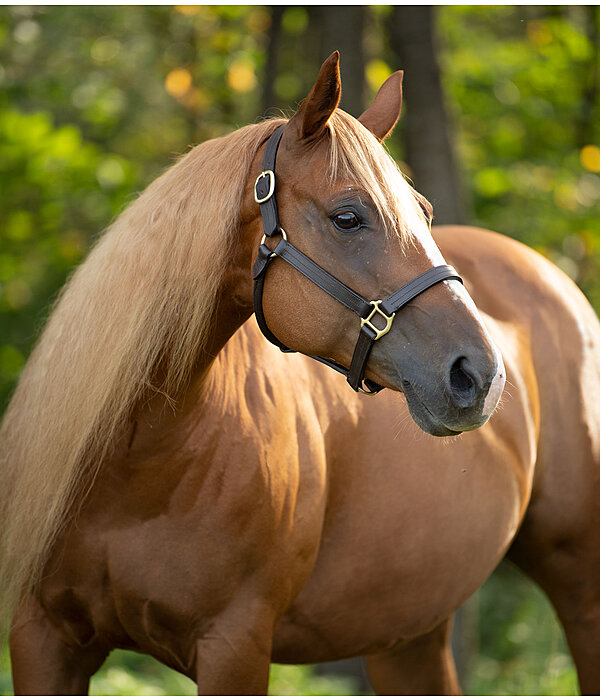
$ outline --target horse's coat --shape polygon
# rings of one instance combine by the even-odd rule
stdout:
[[[59,470],[61,449],[74,465],[64,477],[58,525],[46,525],[53,544],[30,558],[32,569],[45,556],[42,580],[20,600],[10,638],[15,688],[18,693],[82,693],[112,647],[139,649],[196,679],[202,694],[266,693],[269,661],[313,662],[366,654],[373,684],[382,694],[459,692],[448,644],[448,625],[453,612],[479,587],[507,552],[547,590],[563,622],[585,692],[598,692],[600,533],[598,510],[600,453],[600,328],[593,312],[574,284],[541,256],[502,236],[467,227],[441,227],[434,234],[446,260],[459,270],[479,312],[459,283],[446,282],[428,290],[401,311],[401,320],[375,348],[367,370],[376,381],[407,393],[388,390],[372,398],[352,393],[343,378],[302,355],[284,355],[262,338],[251,316],[251,266],[262,230],[251,187],[260,168],[262,144],[277,124],[268,123],[193,152],[137,201],[77,273],[30,364],[6,421],[5,480],[22,501],[31,494],[31,514],[19,513],[3,503],[3,521],[13,528],[18,515],[24,546],[43,546],[28,535],[43,512],[36,488]],[[289,237],[320,264],[375,300],[439,260],[417,203],[399,181],[369,202],[368,173],[356,183],[348,166],[327,177],[328,140],[336,129],[364,140],[364,128],[334,110],[340,95],[336,55],[325,63],[314,90],[287,127],[282,149],[280,213]],[[290,347],[349,363],[357,319],[277,260],[265,284],[264,309],[271,328]],[[69,396],[58,403],[47,393],[54,414],[73,400],[71,436],[58,415],[34,414],[49,423],[22,436],[36,401],[26,396],[44,381],[60,386],[56,347],[69,353]],[[362,118],[380,139],[394,126],[400,106],[394,77]],[[101,405],[81,348],[93,352],[101,337],[96,310],[121,364],[110,365],[110,341],[93,358],[97,371],[112,382]],[[328,218],[338,210],[358,208],[356,192],[364,207],[365,226],[351,237],[335,232]],[[229,196],[222,213],[241,212],[226,239],[196,205]],[[458,350],[468,359],[471,404],[459,405],[451,376]],[[56,456],[10,471],[10,465],[40,441],[52,452],[51,427],[56,426]],[[240,201],[225,191],[235,150],[241,149]],[[86,387],[97,407],[93,433],[82,435]],[[416,420],[432,434],[481,428],[443,439],[428,436],[412,423],[406,399]],[[11,563],[19,558],[16,532],[2,551]],[[403,229],[399,237],[383,222],[381,205],[388,201],[388,220]],[[117,402],[108,391],[128,386],[129,400]],[[500,405],[486,424],[501,391],[505,366],[507,382]],[[137,351],[145,357],[144,373],[129,355]],[[201,289],[209,298],[201,309],[193,295]],[[216,274],[204,259],[213,255],[222,269]],[[373,169],[379,161],[367,152],[363,165]],[[83,469],[86,464],[97,471],[94,481]],[[93,340],[75,338],[74,326]],[[113,428],[99,428],[116,415]]]

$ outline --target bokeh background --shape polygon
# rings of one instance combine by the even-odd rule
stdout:
[[[577,282],[597,310],[600,305],[600,9],[595,6],[434,6],[185,6],[135,7],[6,6],[0,8],[0,408],[1,412],[60,286],[112,219],[150,182],[192,144],[228,132],[260,117],[292,112],[311,87],[320,64],[334,48],[341,51],[344,109],[359,115],[390,71],[405,68],[405,99],[402,121],[387,146],[417,188],[431,199],[438,223],[464,222],[491,228],[523,241],[553,260]],[[576,678],[560,628],[544,596],[513,567],[504,563],[460,612],[454,641],[463,687],[468,694],[576,694]],[[142,656],[117,652],[93,681],[94,694],[194,694],[193,684]],[[324,695],[370,693],[358,663],[339,666],[273,668],[272,694]],[[7,650],[0,651],[0,692],[11,694]]]

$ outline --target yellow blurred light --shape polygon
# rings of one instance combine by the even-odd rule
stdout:
[[[80,259],[85,247],[85,238],[82,232],[78,230],[71,230],[65,234],[59,246],[59,251],[62,258],[69,262],[74,262]]]
[[[535,166],[531,172],[531,178],[533,186],[538,190],[550,192],[554,186],[554,172],[549,166]]]
[[[242,60],[236,60],[230,65],[227,75],[227,82],[230,88],[236,92],[243,93],[249,92],[255,88],[257,81],[253,66],[246,61]]]
[[[107,157],[100,162],[96,170],[96,177],[99,183],[103,188],[110,189],[118,186],[122,184],[125,178],[125,170],[120,160],[114,157]]]
[[[305,7],[297,6],[295,7],[290,7],[285,10],[281,19],[283,29],[285,33],[294,36],[298,36],[305,32],[308,26],[309,20],[307,9]]]
[[[211,41],[213,47],[219,51],[227,53],[230,53],[237,44],[239,37],[234,31],[223,29],[213,33]]]
[[[595,232],[589,229],[584,229],[579,232],[579,236],[583,239],[585,244],[586,254],[591,255],[600,249],[600,242]]]
[[[189,71],[184,68],[177,68],[170,71],[165,80],[165,88],[170,95],[176,98],[180,98],[186,95],[192,85],[192,77]]]
[[[197,14],[202,10],[202,6],[194,5],[176,5],[175,8],[176,11],[186,16],[191,16]]]
[[[550,44],[553,38],[552,32],[549,26],[544,21],[535,20],[528,22],[526,29],[527,35],[531,42],[540,46]]]
[[[183,104],[189,109],[193,111],[200,112],[206,110],[212,103],[212,99],[209,93],[205,91],[196,88],[192,88],[183,98]]]
[[[249,30],[254,33],[261,33],[266,31],[271,26],[271,17],[269,13],[262,8],[257,8],[248,15],[246,21],[246,25]]]
[[[302,87],[302,83],[298,75],[290,72],[286,72],[277,76],[274,83],[275,92],[279,98],[285,101],[292,101],[299,98]]]
[[[590,172],[600,172],[600,147],[593,145],[585,145],[580,152],[580,160],[583,167]]]
[[[9,307],[14,310],[18,310],[28,305],[33,296],[32,291],[28,283],[21,279],[11,279],[13,280],[8,280],[4,286],[4,297]]]
[[[563,183],[556,187],[553,192],[553,198],[557,206],[562,209],[568,211],[573,211],[577,209],[578,205],[576,188],[572,184]]]
[[[119,56],[121,49],[121,43],[113,37],[103,36],[94,41],[90,49],[90,53],[93,60],[97,63],[109,63]]]
[[[378,60],[370,60],[366,67],[366,78],[370,88],[376,92],[386,79],[390,76],[392,72],[389,66],[384,61]]]

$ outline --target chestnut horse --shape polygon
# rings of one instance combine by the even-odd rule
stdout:
[[[496,234],[464,227],[438,228],[431,237],[429,204],[411,189],[380,145],[400,116],[401,74],[392,74],[359,121],[340,111],[338,55],[323,64],[314,88],[290,121],[266,121],[197,147],[151,185],[116,221],[67,285],[21,378],[3,424],[0,522],[3,611],[14,608],[10,648],[17,694],[82,694],[112,648],[143,651],[194,679],[205,694],[266,694],[270,662],[308,663],[365,655],[375,690],[385,694],[459,693],[448,641],[451,616],[508,553],[547,591],[562,620],[585,693],[600,691],[600,508],[600,330],[596,317],[574,284],[532,250]],[[368,389],[386,388],[374,397],[351,391],[343,376],[306,355],[318,356],[365,379]],[[283,354],[260,334],[253,315],[252,272],[256,257],[257,313],[270,337],[299,353]],[[397,299],[425,279],[431,283],[399,307]]]

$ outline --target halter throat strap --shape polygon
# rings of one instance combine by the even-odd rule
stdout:
[[[276,129],[267,142],[263,159],[263,170],[255,181],[255,200],[259,205],[263,221],[264,233],[253,269],[254,289],[253,294],[254,310],[259,327],[266,338],[284,352],[295,352],[279,341],[269,328],[264,317],[262,301],[265,274],[268,268],[277,257],[282,259],[360,318],[360,330],[349,370],[333,360],[317,356],[309,356],[343,374],[353,389],[368,394],[377,394],[384,387],[363,376],[374,342],[385,335],[390,329],[396,313],[413,299],[431,286],[448,279],[462,280],[450,265],[442,265],[429,269],[383,300],[369,301],[340,281],[291,244],[280,223],[276,199],[276,183],[275,168],[277,152],[285,127],[284,123]],[[266,238],[281,237],[274,250],[265,245]]]

